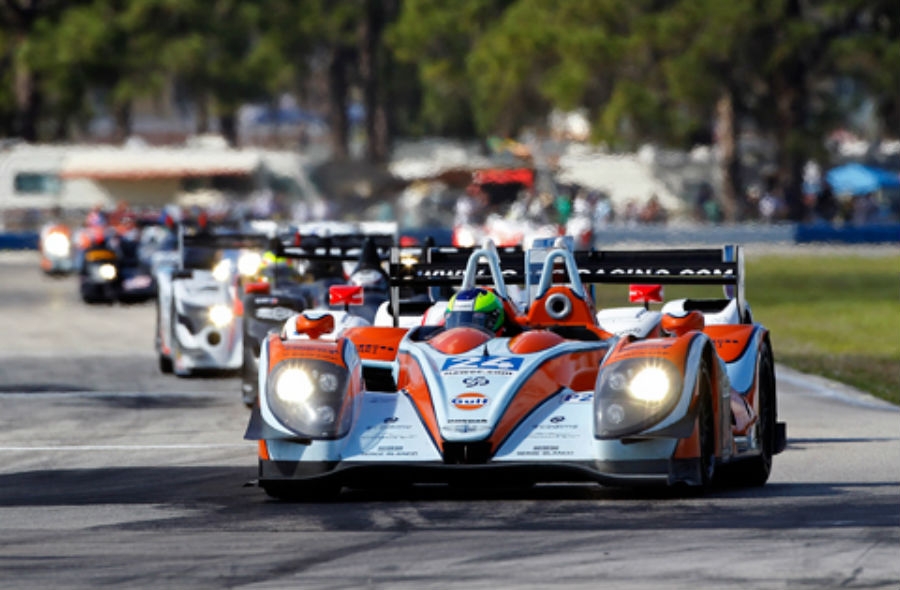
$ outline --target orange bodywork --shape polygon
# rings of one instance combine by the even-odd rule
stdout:
[[[704,331],[714,344],[718,354],[726,363],[732,362],[738,358],[744,353],[754,331],[754,325],[742,324],[740,325],[721,325],[707,326]]]
[[[461,326],[441,332],[433,337],[429,342],[432,347],[441,352],[448,355],[460,354],[467,352],[480,345],[485,343],[493,337],[485,331],[475,328]]]
[[[595,382],[600,363],[606,353],[606,349],[589,351],[569,354],[551,359],[539,368],[521,387],[515,395],[490,437],[493,449],[497,449],[502,441],[507,437],[526,415],[542,402],[559,391],[561,387],[568,387],[574,390],[584,390],[586,382],[592,387]]]
[[[440,450],[443,450],[442,440],[427,383],[418,362],[406,353],[400,353],[400,370],[397,383],[398,390],[405,390],[409,395],[433,440]]]
[[[356,346],[361,358],[368,360],[387,361],[393,361],[396,357],[400,342],[408,330],[407,328],[383,327],[355,327],[346,329],[342,335],[353,342]]]
[[[341,351],[344,343],[342,338],[335,341],[305,340],[295,341],[282,341],[279,335],[271,333],[268,337],[269,350],[268,365],[269,372],[280,362],[290,359],[309,359],[326,361],[341,367],[346,367]]]

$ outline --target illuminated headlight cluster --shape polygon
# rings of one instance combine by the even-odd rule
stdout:
[[[117,275],[117,270],[114,264],[105,263],[93,268],[97,277],[103,280],[107,281],[111,281],[116,279]]]
[[[625,359],[602,369],[598,379],[595,398],[595,433],[598,438],[615,438],[637,433],[651,426],[669,413],[677,402],[682,383],[681,375],[673,363],[663,359],[651,359]]]
[[[213,278],[220,282],[227,282],[230,280],[232,271],[232,265],[231,261],[226,259],[227,260],[222,260],[216,264],[212,271]]]
[[[351,414],[347,397],[348,372],[346,368],[322,361],[305,360],[301,361],[290,360],[280,363],[270,374],[267,386],[267,400],[270,408],[278,420],[301,436],[322,439],[336,438],[345,435],[350,425]]]
[[[231,323],[234,317],[234,314],[232,309],[226,305],[220,304],[212,306],[209,310],[209,319],[212,324],[219,328],[223,328]]]
[[[247,277],[252,276],[256,274],[262,262],[262,257],[258,252],[248,251],[243,253],[239,256],[237,264],[238,271],[242,276]]]
[[[69,257],[71,250],[71,246],[69,238],[65,234],[58,232],[52,232],[47,235],[44,241],[44,250],[47,255],[58,257]]]

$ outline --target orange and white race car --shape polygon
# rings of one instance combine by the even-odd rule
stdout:
[[[768,481],[773,456],[785,448],[786,427],[778,421],[773,356],[768,329],[754,322],[743,292],[743,260],[740,248],[648,251],[573,251],[563,238],[525,250],[484,245],[477,249],[431,248],[408,266],[395,251],[389,273],[393,291],[391,308],[397,315],[400,291],[453,285],[459,289],[448,301],[436,301],[417,326],[345,324],[339,313],[303,312],[288,320],[280,334],[271,334],[263,343],[260,358],[260,397],[244,437],[258,441],[260,486],[272,497],[308,498],[337,493],[342,486],[365,486],[383,481],[418,483],[523,484],[551,481],[595,482],[608,485],[680,484],[703,489],[719,481],[756,486]],[[647,284],[724,284],[725,298],[671,300],[658,311],[649,310]],[[595,311],[591,286],[602,283],[632,284],[640,306]]]

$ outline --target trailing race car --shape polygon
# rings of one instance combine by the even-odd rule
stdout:
[[[740,248],[657,251],[572,251],[561,239],[549,247],[498,249],[490,243],[476,250],[435,248],[413,266],[402,265],[395,249],[390,271],[394,299],[401,288],[455,284],[461,288],[443,307],[443,323],[404,328],[396,317],[393,326],[342,326],[342,317],[323,311],[306,311],[287,321],[281,333],[267,336],[260,354],[260,396],[244,438],[259,441],[259,485],[271,496],[295,499],[334,494],[342,486],[366,486],[388,478],[394,482],[461,482],[479,485],[568,481],[630,486],[642,484],[683,485],[704,489],[720,480],[760,486],[768,480],[773,456],[785,447],[786,429],[777,419],[774,365],[768,329],[754,322],[743,292],[743,260]],[[669,283],[726,285],[726,298],[675,300],[656,313],[640,307],[595,313],[590,286],[600,283]]]
[[[76,270],[75,248],[73,247],[72,232],[69,226],[64,223],[57,222],[44,225],[39,232],[38,248],[40,256],[40,267],[47,275],[68,275]]]
[[[379,305],[388,299],[388,276],[381,266],[382,257],[386,260],[393,243],[393,234],[361,234],[356,232],[343,235],[328,236],[296,234],[290,238],[290,247],[277,242],[267,254],[272,260],[264,265],[255,280],[246,284],[243,300],[243,329],[242,400],[249,408],[255,404],[258,396],[258,358],[262,342],[270,332],[279,332],[287,319],[306,309],[327,309],[333,304],[341,304],[328,296],[331,285],[356,285],[365,301],[359,304],[354,303],[353,314],[364,316],[371,323]],[[347,261],[357,261],[348,278],[344,276],[344,266]]]
[[[215,233],[204,231],[187,233],[182,229],[179,234],[179,264],[175,266],[162,265],[158,270],[157,322],[155,344],[161,372],[173,372],[179,376],[190,376],[195,370],[238,370],[243,362],[241,315],[242,276],[253,274],[257,269],[268,238],[259,234]]]

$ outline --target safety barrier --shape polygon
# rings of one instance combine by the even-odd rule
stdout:
[[[35,250],[38,248],[39,236],[37,232],[11,232],[9,233],[0,233],[0,250]]]

